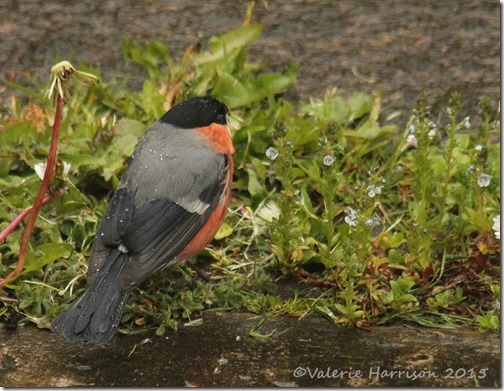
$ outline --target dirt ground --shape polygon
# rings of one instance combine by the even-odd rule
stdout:
[[[250,49],[251,58],[265,63],[269,70],[280,70],[293,61],[299,63],[299,84],[288,91],[289,98],[298,99],[321,96],[329,89],[337,88],[341,93],[383,91],[384,119],[392,113],[399,112],[396,122],[405,124],[416,96],[424,89],[429,92],[434,113],[444,106],[451,91],[460,91],[466,106],[465,113],[474,114],[481,95],[489,96],[497,105],[500,91],[500,6],[496,0],[362,0],[257,0],[253,20],[264,24],[264,33]],[[18,76],[26,71],[45,78],[54,62],[68,58],[77,64],[81,61],[101,69],[105,78],[120,77],[131,71],[122,58],[120,37],[127,36],[138,42],[156,39],[168,44],[173,58],[180,58],[184,48],[195,42],[205,43],[210,36],[226,32],[240,25],[245,13],[246,1],[129,0],[77,1],[3,0],[0,12],[0,79]]]

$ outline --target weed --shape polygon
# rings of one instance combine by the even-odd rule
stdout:
[[[233,138],[237,153],[231,212],[212,245],[200,256],[212,261],[210,283],[199,282],[187,266],[165,270],[133,292],[124,316],[122,332],[135,332],[154,326],[159,336],[182,321],[192,322],[203,309],[246,310],[262,315],[304,316],[318,311],[338,323],[362,327],[402,319],[434,327],[451,327],[474,324],[481,330],[498,330],[499,242],[492,233],[492,219],[500,213],[500,147],[492,141],[499,131],[498,113],[489,99],[482,99],[477,117],[462,116],[461,98],[453,94],[442,117],[432,119],[426,93],[419,96],[405,130],[380,123],[381,94],[343,96],[332,90],[320,98],[294,103],[281,96],[283,91],[296,82],[296,65],[290,65],[281,73],[265,73],[260,65],[247,62],[246,49],[261,33],[261,26],[250,24],[210,40],[207,51],[198,52],[191,46],[180,61],[173,60],[164,44],[154,41],[143,47],[128,40],[122,41],[125,58],[145,70],[145,81],[138,91],[129,91],[127,81],[110,80],[86,88],[78,81],[69,95],[61,131],[60,159],[70,165],[69,173],[57,180],[65,193],[44,207],[37,222],[23,273],[2,291],[0,315],[8,308],[23,314],[25,319],[43,327],[84,289],[90,246],[108,200],[117,187],[125,162],[146,128],[174,103],[195,95],[212,94],[231,108]],[[0,199],[5,207],[0,210],[0,229],[4,229],[17,214],[28,207],[40,184],[33,168],[47,158],[50,138],[46,131],[53,115],[50,101],[36,95],[42,84],[21,85],[10,82],[9,86],[25,93],[26,99],[2,108],[0,139]],[[5,276],[15,267],[21,234],[15,230],[0,246],[0,274]],[[296,279],[299,285],[286,296],[278,294],[278,286]]]

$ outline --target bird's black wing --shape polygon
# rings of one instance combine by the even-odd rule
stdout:
[[[201,214],[189,211],[177,203],[167,198],[155,199],[137,207],[135,205],[135,192],[131,192],[123,188],[118,190],[113,197],[98,229],[94,245],[93,252],[88,274],[90,282],[101,268],[105,266],[109,252],[114,249],[129,253],[129,260],[122,271],[118,283],[121,290],[126,291],[138,285],[166,264],[173,260],[189,243],[201,229],[212,213],[220,199],[224,190],[224,181],[226,173],[224,169],[216,178],[212,185],[204,189],[199,196],[202,201],[209,204],[205,211]]]

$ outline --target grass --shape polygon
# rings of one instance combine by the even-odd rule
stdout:
[[[158,336],[184,322],[196,321],[204,310],[248,311],[265,316],[286,315],[300,318],[318,312],[336,324],[366,328],[402,320],[433,327],[471,326],[483,331],[500,329],[500,245],[492,229],[492,219],[500,214],[500,145],[493,141],[500,130],[499,116],[494,103],[482,98],[477,118],[465,117],[459,95],[453,94],[441,116],[432,118],[425,93],[418,98],[405,129],[380,123],[381,94],[343,96],[332,91],[308,101],[292,102],[281,96],[283,91],[296,83],[296,64],[289,65],[282,73],[265,73],[262,65],[247,62],[247,47],[261,34],[261,25],[249,24],[211,40],[201,53],[191,46],[179,62],[170,57],[164,44],[154,41],[143,47],[125,39],[123,45],[125,59],[143,70],[146,77],[140,90],[132,90],[125,80],[106,80],[89,87],[76,80],[65,106],[58,157],[72,166],[68,174],[60,172],[51,184],[65,191],[44,208],[37,222],[23,273],[0,290],[0,323],[7,327],[18,322],[31,322],[44,327],[85,289],[85,275],[94,233],[134,146],[149,125],[164,113],[166,102],[180,101],[195,95],[212,94],[231,108],[236,170],[230,214],[216,239],[195,261],[211,274],[211,282],[201,282],[187,266],[166,269],[133,291],[120,331],[131,334],[155,327]],[[0,224],[2,230],[24,209],[30,206],[40,185],[33,166],[47,159],[54,108],[50,101],[38,95],[45,86],[41,81],[27,79],[7,85],[19,94],[1,108],[0,127]],[[22,232],[19,228],[0,245],[0,275],[5,276],[15,268]],[[100,76],[100,72],[83,64],[78,68]]]

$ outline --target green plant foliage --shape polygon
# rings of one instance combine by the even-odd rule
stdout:
[[[210,283],[200,282],[187,266],[166,269],[134,291],[124,315],[121,332],[131,333],[154,327],[159,336],[182,321],[192,322],[206,309],[245,310],[262,315],[286,315],[300,317],[319,311],[337,324],[367,327],[401,319],[439,328],[473,324],[482,331],[499,329],[499,241],[493,236],[492,219],[500,214],[500,147],[496,140],[500,125],[495,107],[488,99],[482,99],[477,117],[463,117],[460,96],[453,94],[442,116],[434,121],[429,110],[427,94],[419,96],[405,130],[380,123],[381,93],[344,96],[332,91],[307,101],[291,102],[282,96],[283,91],[297,82],[295,63],[280,73],[267,73],[247,60],[247,48],[261,34],[261,25],[251,24],[210,39],[207,49],[188,48],[180,61],[174,61],[164,43],[154,41],[145,46],[123,39],[124,58],[144,71],[145,79],[139,88],[131,89],[127,80],[105,80],[91,88],[76,81],[70,92],[61,129],[58,158],[72,165],[68,174],[59,176],[52,185],[66,189],[64,194],[45,207],[37,223],[25,271],[0,292],[1,312],[16,311],[43,328],[84,289],[90,246],[110,196],[116,188],[128,157],[146,128],[163,114],[168,105],[196,95],[211,94],[230,106],[236,169],[230,215],[212,244],[198,259],[211,260]],[[0,138],[0,229],[4,229],[21,211],[31,205],[40,183],[33,166],[45,160],[49,148],[52,105],[36,95],[43,86],[36,81],[33,86],[8,84],[26,96],[1,109]],[[20,228],[0,244],[0,273],[5,276],[15,267],[21,234]]]

